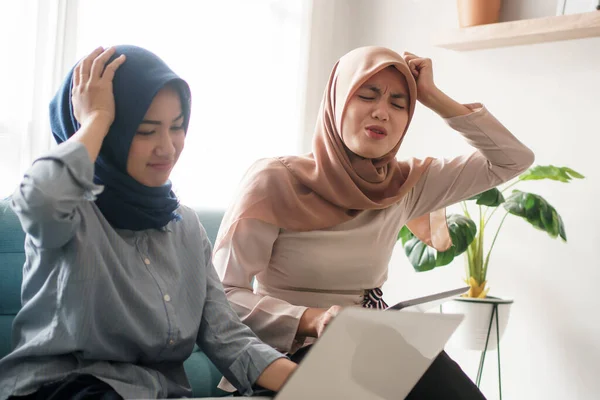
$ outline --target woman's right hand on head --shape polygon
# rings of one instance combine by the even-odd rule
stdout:
[[[125,61],[125,56],[121,55],[107,65],[108,60],[115,54],[115,48],[110,48],[106,50],[102,48],[98,48],[82,60],[74,69],[72,82],[72,101],[74,114],[79,124],[83,126],[95,120],[100,119],[110,127],[115,117],[115,104],[113,92],[113,79],[116,71]]]
[[[328,325],[342,309],[342,307],[335,305],[326,310],[318,308],[308,308],[302,315],[298,329],[299,336],[317,337],[321,337],[325,329]]]

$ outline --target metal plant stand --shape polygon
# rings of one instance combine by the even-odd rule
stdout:
[[[495,318],[496,324],[497,355],[498,367],[498,377],[499,399],[502,400],[502,391],[501,368],[500,341],[499,328],[498,303],[494,303],[490,302],[493,307],[487,334],[485,346],[481,354],[480,360],[479,367],[476,380],[476,384],[479,389],[483,373],[484,364],[488,346],[489,340],[490,335],[492,331],[492,325]]]

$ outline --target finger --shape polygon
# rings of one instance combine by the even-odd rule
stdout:
[[[405,63],[406,61],[407,63],[412,60],[419,58],[415,56],[404,56]]]
[[[415,60],[410,60],[408,63],[408,65],[410,69],[411,72],[415,78],[418,77],[419,73],[419,71],[415,62]]]
[[[80,83],[80,67],[81,63],[78,63],[73,72],[72,81],[72,90],[74,90]]]
[[[326,314],[323,319],[322,321],[323,329],[331,323],[331,321],[335,318],[330,314]]]
[[[420,57],[412,53],[408,52],[405,51],[402,55],[402,57],[406,60],[414,59],[416,58],[420,58]]]
[[[102,79],[106,79],[112,81],[114,77],[116,71],[126,60],[126,55],[122,54],[114,60],[107,66],[106,67],[102,75]]]
[[[104,69],[108,61],[113,55],[116,51],[114,47],[109,47],[111,48],[107,49],[98,56],[97,56],[93,62],[91,72],[91,77],[95,79],[100,79],[102,75]]]
[[[91,66],[96,57],[102,53],[103,49],[102,47],[99,47],[82,60],[80,64],[80,83],[86,82],[90,75]]]

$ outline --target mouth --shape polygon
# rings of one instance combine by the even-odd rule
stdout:
[[[370,137],[376,139],[382,139],[386,137],[387,136],[387,132],[384,127],[373,125],[369,126],[368,125],[365,129],[366,134]]]
[[[173,162],[162,162],[160,163],[149,163],[147,164],[149,167],[158,171],[168,171],[172,168],[173,164]]]

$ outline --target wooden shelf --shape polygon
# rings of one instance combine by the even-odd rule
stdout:
[[[567,40],[600,36],[600,10],[587,13],[514,21],[457,29],[441,33],[435,41],[435,46],[458,51],[464,51],[493,48]]]

